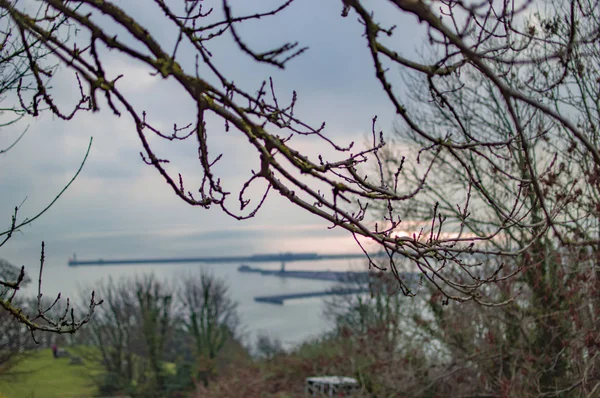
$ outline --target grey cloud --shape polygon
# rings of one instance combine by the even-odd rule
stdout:
[[[36,120],[24,120],[22,126],[30,122],[31,130],[14,151],[0,158],[0,211],[2,226],[9,221],[10,209],[28,195],[25,213],[30,216],[45,206],[70,178],[82,159],[89,137],[94,135],[94,146],[82,174],[61,200],[44,216],[2,249],[2,255],[17,263],[36,264],[39,258],[39,244],[43,238],[47,241],[53,261],[62,262],[75,250],[90,256],[189,255],[227,251],[247,252],[277,251],[276,241],[282,246],[295,241],[295,247],[317,244],[308,238],[346,239],[352,246],[352,238],[345,233],[327,230],[327,224],[293,206],[273,192],[255,220],[239,223],[215,209],[209,211],[190,207],[177,198],[156,172],[139,159],[140,144],[130,118],[126,114],[117,119],[104,104],[100,114],[80,114],[72,123],[59,121],[46,114]],[[249,91],[256,90],[263,79],[273,76],[282,98],[290,98],[294,88],[300,93],[297,114],[317,125],[326,120],[328,135],[360,144],[370,128],[371,116],[379,113],[382,129],[391,126],[394,115],[375,78],[360,26],[353,17],[340,18],[341,2],[313,0],[298,2],[281,16],[249,24],[239,30],[254,48],[267,48],[272,44],[281,44],[286,40],[295,40],[311,48],[282,71],[254,63],[226,37],[210,47],[223,70]],[[148,70],[113,52],[103,52],[108,58],[108,69],[116,76],[120,71],[126,75],[120,83],[135,107],[147,110],[151,120],[169,130],[174,123],[181,125],[193,121],[194,111],[192,102],[179,100],[181,93],[173,82],[151,77]],[[235,132],[225,133],[221,122],[213,120],[209,121],[213,156],[224,152],[227,158],[215,168],[231,190],[239,186],[250,174],[249,169],[258,166],[256,154],[244,137]],[[195,141],[182,144],[159,142],[158,156],[171,159],[173,171],[182,171],[191,190],[200,180]],[[172,43],[173,38],[163,33],[164,21],[161,13],[151,8],[142,8],[131,2],[120,2],[134,15],[140,15],[152,32],[158,34],[162,43]],[[72,103],[77,94],[71,73],[62,67],[53,84],[53,96],[62,103]],[[206,231],[169,236],[157,232],[169,225],[179,228],[206,226]],[[414,22],[399,26],[396,40],[404,40],[415,26]],[[258,2],[236,1],[233,9],[254,8]],[[181,51],[185,67],[193,67],[193,58]],[[374,10],[385,17],[385,10],[378,1]],[[399,43],[411,52],[412,40]],[[288,226],[308,225],[312,228],[294,229]],[[260,2],[267,9],[267,2]]]

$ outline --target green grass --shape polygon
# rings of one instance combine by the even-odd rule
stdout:
[[[101,370],[95,365],[88,365],[84,359],[84,365],[70,365],[70,358],[53,358],[51,349],[43,349],[33,353],[29,354],[27,358],[18,363],[12,371],[16,374],[8,377],[0,377],[0,398],[75,398],[92,397],[97,393],[91,378]],[[85,358],[82,352],[74,347],[66,349],[73,355],[79,355]]]

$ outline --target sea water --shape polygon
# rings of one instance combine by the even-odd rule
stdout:
[[[205,268],[215,276],[227,281],[232,299],[237,302],[247,343],[254,344],[258,334],[265,334],[272,338],[278,339],[288,348],[314,337],[318,337],[333,326],[323,315],[327,298],[323,297],[290,300],[281,305],[255,302],[253,297],[273,295],[321,291],[327,290],[337,285],[335,282],[266,276],[256,273],[238,273],[239,264],[215,264],[171,263],[143,265],[108,265],[68,267],[66,260],[63,264],[54,261],[44,267],[43,290],[48,298],[60,292],[62,296],[81,300],[81,292],[90,293],[101,281],[112,278],[116,281],[145,274],[152,274],[160,280],[172,282]],[[286,263],[286,270],[352,271],[365,270],[364,260],[328,260],[325,261]],[[280,269],[280,263],[252,263],[251,266],[267,269]],[[33,294],[37,289],[37,283],[31,283],[24,293]],[[35,277],[36,269],[29,269],[30,274]]]

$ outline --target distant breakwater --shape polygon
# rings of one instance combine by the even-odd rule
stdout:
[[[284,278],[296,278],[348,283],[367,284],[372,277],[376,274],[372,271],[306,271],[294,270],[290,271],[283,268],[279,270],[269,270],[255,267],[251,267],[247,265],[241,265],[238,269],[239,272],[246,273],[258,273],[264,276],[274,276]],[[421,273],[399,272],[399,276],[408,283],[418,282]]]
[[[354,272],[350,271],[299,271],[293,270],[291,271],[283,269],[279,270],[270,270],[259,268],[251,267],[247,265],[241,265],[238,269],[239,272],[246,273],[257,273],[266,276],[275,276],[285,278],[292,278],[318,280],[327,281],[349,283],[368,283],[369,273],[365,271]]]
[[[95,266],[118,265],[149,264],[172,263],[235,263],[258,262],[264,263],[269,262],[276,262],[280,263],[310,261],[336,260],[353,259],[366,259],[366,255],[362,253],[338,254],[298,253],[289,253],[271,254],[259,254],[248,256],[219,256],[199,257],[177,258],[151,258],[129,259],[113,259],[77,260],[75,254],[68,262],[68,266]],[[386,254],[372,254],[371,257],[378,257]]]
[[[277,295],[265,296],[258,296],[253,299],[257,302],[266,303],[270,304],[283,305],[286,300],[309,298],[328,296],[333,295],[337,295],[360,294],[369,292],[369,289],[365,287],[366,288],[345,289],[341,289],[324,291],[297,293]]]
[[[340,287],[328,290],[298,293],[281,294],[265,296],[257,296],[253,298],[256,302],[280,305],[284,305],[284,301],[289,300],[337,295],[360,294],[369,292],[369,283],[376,274],[368,271],[357,272],[347,271],[286,271],[284,267],[280,270],[270,270],[242,265],[237,270],[242,273],[255,273],[264,276],[273,276],[283,278],[292,278],[307,279],[336,282],[350,284],[354,284],[358,287],[352,288],[348,288]],[[414,285],[419,282],[420,273],[399,273],[405,283]]]

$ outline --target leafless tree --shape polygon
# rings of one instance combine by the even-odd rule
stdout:
[[[593,268],[578,267],[578,263],[589,262],[589,257],[564,253],[553,259],[544,256],[530,257],[530,268],[536,270],[536,275],[519,275],[486,287],[484,291],[488,300],[498,302],[514,296],[518,298],[500,306],[484,306],[473,301],[464,303],[451,302],[444,306],[443,295],[433,284],[424,284],[422,293],[415,297],[404,297],[395,284],[388,283],[389,289],[372,289],[369,295],[356,296],[328,302],[328,312],[336,326],[332,334],[332,341],[342,345],[343,354],[364,387],[375,396],[400,396],[423,397],[433,396],[542,397],[593,397],[600,387],[598,313],[598,281]],[[575,265],[565,267],[568,272],[555,272],[551,269],[557,263]],[[495,264],[487,264],[484,268],[492,269]]]
[[[236,303],[231,300],[227,286],[224,281],[205,271],[197,274],[187,275],[171,284],[148,275],[118,282],[111,279],[101,282],[96,289],[105,304],[96,310],[93,320],[78,333],[79,343],[98,348],[84,353],[92,363],[100,363],[104,370],[96,379],[102,394],[126,393],[137,396],[166,396],[171,389],[178,386],[183,389],[194,387],[194,380],[207,380],[216,369],[220,353],[232,339],[239,338],[241,329]],[[176,375],[169,374],[165,366],[168,361],[176,365]]]
[[[32,341],[27,328],[14,319],[8,312],[0,312],[0,378],[12,375],[11,370],[19,361],[25,358],[24,351],[31,346]],[[19,273],[19,269],[11,264],[6,260],[0,259],[0,278],[4,280],[11,280],[16,278]],[[11,291],[7,288],[2,287],[0,290],[0,299],[4,299]],[[23,286],[31,281],[27,278],[22,282]],[[19,307],[24,307],[22,303],[18,303]]]
[[[217,357],[226,344],[241,337],[241,324],[237,308],[237,303],[231,299],[229,289],[226,281],[215,276],[203,268],[198,274],[182,278],[179,290],[179,300],[182,307],[182,320],[186,331],[193,339],[196,362],[199,364],[198,375],[206,385],[210,377],[215,372]]]
[[[281,341],[281,340],[266,333],[267,332],[263,332],[258,335],[256,341],[256,348],[255,352],[258,357],[263,359],[270,360],[276,356],[285,353],[285,350]]]
[[[173,293],[167,282],[160,282],[152,276],[141,276],[134,279],[116,282],[112,279],[100,283],[97,287],[98,294],[103,300],[105,304],[97,310],[93,321],[82,331],[88,339],[87,343],[98,349],[97,353],[93,351],[87,354],[89,360],[101,363],[104,371],[96,380],[102,393],[106,394],[119,393],[127,393],[139,396],[158,396],[165,391],[165,355],[175,323],[173,311]]]
[[[106,372],[105,380],[99,380],[100,388],[105,384],[114,388],[114,391],[102,391],[106,393],[118,392],[120,389],[124,389],[134,381],[137,374],[135,355],[140,353],[140,321],[135,298],[135,293],[132,286],[124,282],[118,283],[111,279],[95,287],[99,296],[103,299],[104,305],[101,310],[96,311],[94,321],[82,330],[88,338],[91,345],[98,348],[100,360]],[[92,360],[97,358],[88,358]]]
[[[310,126],[294,113],[297,96],[284,105],[271,79],[258,83],[254,92],[235,85],[212,56],[214,40],[228,34],[250,60],[280,69],[307,49],[294,42],[260,52],[241,35],[240,25],[260,18],[262,24],[294,4],[289,0],[272,10],[239,16],[228,0],[223,0],[210,9],[209,1],[149,2],[164,15],[164,24],[176,32],[174,45],[166,49],[138,19],[110,1],[82,0],[76,1],[44,0],[44,16],[34,15],[6,0],[0,0],[0,8],[8,12],[29,52],[28,36],[43,43],[61,62],[73,70],[87,88],[73,110],[100,110],[99,93],[115,115],[128,114],[135,123],[143,160],[158,171],[176,195],[190,205],[206,208],[216,206],[238,220],[254,216],[272,189],[301,208],[357,236],[368,237],[389,254],[388,268],[393,272],[405,294],[413,294],[398,272],[398,259],[406,259],[422,272],[423,278],[440,289],[445,300],[485,302],[481,286],[515,276],[522,268],[501,268],[505,258],[521,256],[549,236],[566,246],[598,248],[598,197],[600,157],[597,138],[598,112],[598,3],[592,1],[558,0],[543,5],[532,2],[490,1],[481,2],[402,0],[381,0],[399,17],[413,16],[427,29],[425,60],[404,58],[393,46],[394,27],[382,25],[366,1],[342,0],[342,16],[359,17],[375,72],[418,156],[411,165],[399,160],[388,174],[383,135],[377,132],[373,118],[372,141],[366,149],[356,149],[349,143],[334,143],[328,137],[324,126]],[[105,48],[142,63],[179,86],[183,100],[191,100],[196,106],[189,125],[164,132],[152,124],[152,116],[134,106],[120,90],[120,76],[108,76],[104,64]],[[219,178],[213,167],[223,156],[210,153],[209,136],[225,128],[247,137],[260,167],[251,173],[233,204],[226,182]],[[200,187],[190,188],[169,162],[153,150],[155,137],[167,140],[194,140],[203,177]],[[433,101],[437,111],[415,109],[394,80],[398,67]],[[35,114],[42,104],[67,120],[73,114],[59,111],[45,86],[41,83],[29,100],[22,100],[26,110]],[[297,136],[310,136],[342,154],[336,160],[294,149]],[[83,33],[77,41],[65,42],[60,34],[52,34],[54,19],[64,17]],[[415,228],[403,214],[416,214],[428,224],[414,234],[401,232]],[[367,217],[367,208],[385,209],[385,222],[372,224]],[[265,186],[252,208],[247,193],[261,179]],[[182,52],[195,54],[196,65],[189,69],[177,60]],[[496,267],[487,273],[478,264],[479,260],[496,256]],[[101,18],[107,18],[124,33],[116,36],[105,30]],[[377,166],[376,178],[366,178],[368,160]],[[29,57],[29,68],[39,77],[37,61]],[[520,246],[511,245],[505,237],[519,235]],[[444,184],[443,196],[430,191]]]
[[[62,304],[60,292],[51,302],[43,299],[42,288],[42,276],[45,257],[44,242],[42,242],[38,287],[35,305],[25,307],[20,304],[21,300],[16,294],[23,286],[26,279],[25,266],[22,266],[18,274],[0,280],[0,286],[2,286],[2,293],[0,297],[0,306],[3,310],[2,314],[7,314],[19,323],[25,326],[31,333],[31,337],[35,340],[34,331],[50,332],[62,334],[67,333],[74,333],[90,320],[96,307],[103,302],[97,300],[93,291],[87,309],[82,312],[84,316],[75,318],[75,310],[68,297],[64,303],[64,307],[56,304]],[[15,229],[5,237],[5,243],[16,229]],[[59,314],[55,313],[58,306],[62,308]],[[12,218],[14,224],[15,216]]]
[[[486,240],[492,254],[460,276],[451,267],[440,271],[465,285],[496,275],[512,275],[511,281],[498,279],[494,285],[478,290],[477,302],[511,302],[496,311],[470,306],[443,311],[435,301],[429,303],[436,320],[420,319],[445,343],[455,363],[448,375],[464,374],[466,385],[478,386],[469,392],[498,391],[500,396],[594,396],[600,387],[596,354],[598,301],[596,270],[600,260],[598,131],[600,94],[599,11],[597,2],[551,1],[540,5],[525,3],[516,11],[507,3],[500,8],[484,7],[500,16],[491,26],[480,11],[472,10],[462,26],[474,23],[483,28],[465,34],[465,39],[478,43],[478,62],[461,60],[464,55],[447,53],[444,65],[458,68],[450,73],[423,74],[417,69],[405,74],[412,102],[405,108],[411,116],[398,127],[400,141],[420,150],[420,160],[432,164],[436,173],[423,182],[422,171],[414,167],[403,169],[403,181],[423,188],[423,195],[414,198],[412,205],[397,212],[401,218],[430,223],[432,203],[440,225],[455,226],[454,235]],[[442,19],[461,20],[461,14],[449,9]],[[392,163],[398,158],[389,152],[386,160]],[[461,196],[468,205],[457,205]]]
[[[15,123],[27,114],[17,99],[14,104],[6,104],[8,95],[27,93],[31,91],[37,92],[38,88],[47,85],[56,68],[57,64],[48,59],[49,49],[38,39],[29,35],[18,35],[19,29],[11,19],[6,8],[0,11],[0,95],[4,104],[0,112],[7,119],[0,122],[0,128],[13,127]],[[63,312],[54,317],[48,315],[61,299],[60,295],[47,306],[43,305],[41,284],[44,264],[44,243],[42,243],[38,285],[37,304],[26,309],[22,304],[24,300],[16,295],[29,279],[25,272],[25,266],[21,267],[20,272],[0,273],[0,317],[10,316],[17,323],[6,322],[15,326],[15,333],[20,329],[19,323],[26,326],[31,332],[38,330],[59,333],[73,333],[89,320],[95,308],[99,303],[95,301],[93,292],[88,308],[81,317],[76,318],[68,299]],[[69,187],[80,173],[89,153],[89,147],[80,166],[72,178],[46,207],[32,217],[23,218],[20,213],[24,202],[15,207],[8,227],[0,229],[0,247],[4,246],[14,234],[43,215],[62,195]],[[66,18],[60,17],[53,20],[49,33],[53,34],[56,30],[64,28],[68,38],[69,26]],[[1,156],[16,146],[28,129],[25,129],[13,142],[0,149]],[[12,0],[6,3],[16,7],[17,1]],[[32,114],[37,115],[44,107],[36,109]],[[43,7],[37,10],[39,16],[43,14]],[[35,63],[35,69],[31,69],[33,63]]]
[[[389,349],[396,349],[401,333],[402,308],[405,304],[402,293],[391,273],[379,272],[371,272],[366,276],[355,276],[353,280],[345,283],[343,287],[347,287],[347,283],[355,284],[359,287],[367,287],[366,292],[353,295],[333,296],[328,299],[324,316],[334,323],[338,334],[342,335],[346,334],[365,335],[374,330],[378,330],[381,338],[378,342]]]

